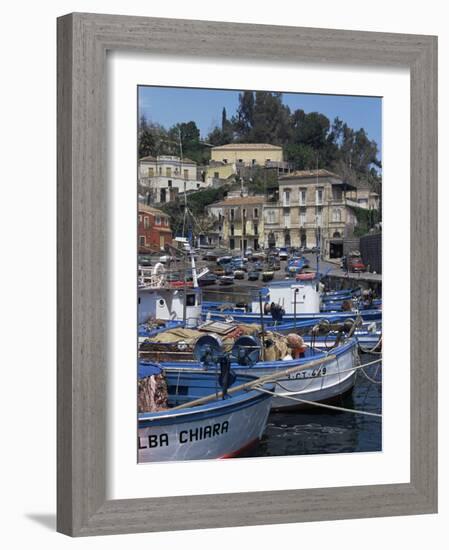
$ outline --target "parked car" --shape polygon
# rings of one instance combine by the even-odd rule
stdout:
[[[218,276],[213,273],[209,272],[204,275],[198,279],[198,283],[200,287],[206,286],[213,285],[217,282]]]
[[[251,281],[259,280],[260,273],[257,271],[250,271],[248,274],[248,280]]]
[[[213,273],[219,277],[224,276],[225,274],[225,269],[219,265],[212,270],[212,274]]]
[[[140,266],[144,266],[147,267],[152,265],[151,258],[151,256],[149,255],[139,254],[138,259],[138,263]]]
[[[361,272],[366,271],[366,267],[360,257],[350,257],[348,260],[348,270],[351,272]]]
[[[238,269],[233,272],[233,274],[235,279],[244,279],[245,277],[245,271],[241,270],[242,269]]]
[[[245,249],[244,256],[247,257],[251,257],[253,253],[253,249],[250,247],[249,247]]]
[[[289,256],[289,254],[287,250],[287,248],[283,247],[285,248],[280,248],[279,253],[278,255],[280,260],[287,260]]]

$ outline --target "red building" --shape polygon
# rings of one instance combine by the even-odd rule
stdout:
[[[169,224],[169,218],[167,214],[156,208],[139,203],[138,208],[138,249],[139,253],[157,252],[164,248],[164,244],[172,244],[172,233]]]

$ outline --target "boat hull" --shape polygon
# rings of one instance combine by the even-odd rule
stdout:
[[[245,391],[241,390],[229,395],[224,399],[220,398],[201,405],[189,406],[189,402],[202,397],[213,395],[220,390],[216,372],[206,372],[202,369],[182,368],[166,369],[166,377],[170,406],[185,405],[182,409],[170,408],[156,412],[138,413],[138,463],[180,460],[202,460],[233,457],[261,438],[266,425],[271,406],[271,394],[252,389]],[[253,381],[255,377],[239,375],[234,382],[233,386]],[[267,390],[274,389],[272,384]]]
[[[319,351],[314,355],[307,358],[285,361],[259,362],[252,366],[242,366],[232,362],[231,366],[235,373],[259,377],[273,374],[291,367],[303,365],[305,368],[294,374],[281,379],[275,385],[275,394],[271,403],[272,408],[277,410],[308,407],[313,405],[281,396],[287,392],[294,392],[297,399],[314,402],[326,402],[351,390],[355,382],[356,368],[358,361],[356,339],[352,339],[336,348],[330,352],[336,355],[335,359],[323,365],[307,368],[307,363],[327,355]],[[190,369],[195,368],[204,370],[203,366],[196,362],[176,362],[170,363],[160,363],[164,369],[177,368],[183,368]]]
[[[201,407],[187,409],[185,413],[175,415],[175,421],[170,421],[170,414],[165,422],[159,417],[153,421],[141,415],[139,419],[138,438],[138,463],[170,461],[227,458],[236,456],[242,451],[258,441],[261,437],[265,428],[271,405],[271,395],[253,391],[254,395],[251,399],[235,402],[226,407],[226,400],[222,401],[223,405],[218,410]]]
[[[342,312],[298,313],[295,318],[295,314],[284,314],[281,322],[292,322],[296,320],[297,322],[308,321],[317,321],[324,318],[330,321],[343,321],[347,319],[353,319],[357,316],[357,312]],[[237,322],[242,323],[255,323],[260,324],[261,320],[261,315],[257,313],[252,313],[228,310],[219,311],[215,311],[211,308],[203,308],[202,313],[202,319],[220,320],[231,317]],[[377,321],[382,319],[382,310],[363,310],[358,312],[364,321]],[[264,324],[273,325],[273,320],[271,315],[263,315]]]

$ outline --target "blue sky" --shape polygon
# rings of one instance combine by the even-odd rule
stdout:
[[[167,128],[179,122],[195,121],[203,138],[217,125],[220,127],[222,108],[225,107],[229,118],[234,114],[238,105],[238,97],[239,91],[185,88],[139,86],[139,115],[144,114],[147,119],[161,124]],[[381,151],[381,98],[375,97],[327,95],[292,93],[283,93],[283,102],[290,106],[291,110],[302,109],[306,112],[319,112],[325,114],[332,122],[337,116],[354,129],[364,128],[370,139],[375,139]]]

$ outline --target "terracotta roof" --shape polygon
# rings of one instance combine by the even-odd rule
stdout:
[[[321,177],[333,177],[337,178],[342,179],[339,175],[329,171],[325,169],[320,169],[316,170],[298,170],[282,176],[280,176],[279,180],[288,179],[303,179]]]
[[[257,204],[263,204],[265,197],[262,195],[257,195],[255,196],[237,197],[233,197],[226,199],[226,200],[211,204],[208,206],[210,207],[233,206]]]
[[[274,145],[263,143],[233,143],[214,147],[213,146],[212,150],[255,150],[262,149],[271,150],[275,149],[278,150],[282,150],[282,147]]]
[[[138,211],[140,212],[144,212],[151,213],[157,215],[162,215],[168,217],[168,215],[164,212],[163,211],[148,205],[139,202],[138,205]]]

